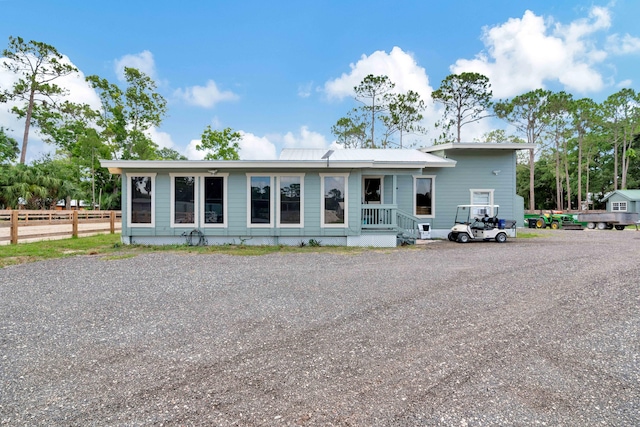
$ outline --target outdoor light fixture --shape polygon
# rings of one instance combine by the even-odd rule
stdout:
[[[212,175],[216,175],[218,171],[219,170],[209,170],[208,172]]]
[[[499,170],[493,170],[492,173],[497,176],[501,171]]]

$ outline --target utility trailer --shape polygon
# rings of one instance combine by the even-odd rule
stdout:
[[[597,229],[601,230],[610,229],[623,230],[628,225],[637,225],[639,218],[639,213],[623,212],[603,212],[599,213],[578,213],[578,222],[583,222],[587,223],[587,229]]]

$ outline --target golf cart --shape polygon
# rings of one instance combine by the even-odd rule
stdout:
[[[460,243],[466,243],[472,240],[483,241],[495,240],[496,242],[503,243],[507,241],[507,222],[509,227],[515,227],[515,221],[507,221],[502,219],[498,219],[498,205],[458,205],[455,219],[455,223],[448,235],[449,241],[456,241]]]

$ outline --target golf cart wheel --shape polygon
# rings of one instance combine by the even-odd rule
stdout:
[[[624,225],[623,225],[616,224],[615,227],[616,230],[623,230],[627,227]]]
[[[536,228],[542,229],[546,228],[546,224],[544,219],[543,218],[539,218],[536,222]]]
[[[495,238],[496,242],[501,243],[505,243],[507,240],[507,235],[504,233],[499,233]]]
[[[464,233],[460,233],[457,238],[457,241],[460,243],[466,243],[469,241],[469,237],[468,234]]]
[[[559,222],[557,221],[553,221],[551,225],[551,229],[555,229],[554,230],[559,228]]]
[[[455,241],[456,239],[451,231],[448,235],[448,240],[451,241]]]

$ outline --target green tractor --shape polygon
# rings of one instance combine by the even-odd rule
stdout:
[[[575,220],[574,216],[569,214],[565,214],[561,211],[556,211],[552,210],[543,214],[542,210],[539,214],[531,214],[525,215],[525,219],[530,222],[535,221],[535,228],[542,229],[549,228],[554,229],[558,229],[567,224],[573,224]]]

